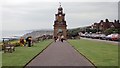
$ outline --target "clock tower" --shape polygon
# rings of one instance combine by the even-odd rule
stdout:
[[[54,25],[54,37],[62,36],[63,35],[66,40],[67,38],[67,28],[65,27],[67,27],[65,19],[65,14],[63,12],[63,8],[61,6],[61,4],[58,9],[58,13],[56,14],[55,15],[55,19],[53,27]]]

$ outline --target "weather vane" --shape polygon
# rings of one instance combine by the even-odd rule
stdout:
[[[60,6],[61,8],[61,2],[59,2]]]

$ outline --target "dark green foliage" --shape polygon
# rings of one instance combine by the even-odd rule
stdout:
[[[106,29],[104,32],[106,35],[114,33],[119,33],[120,35],[120,28],[118,29],[112,28],[108,28],[110,29]]]
[[[90,29],[88,28],[87,27],[86,32],[91,33],[89,32],[95,33],[99,30],[95,29]]]
[[[85,33],[86,32],[91,33],[89,32],[95,33],[100,31],[101,30],[87,28],[88,27],[84,27],[82,28],[78,28],[72,29],[68,29],[68,33],[66,34],[68,34],[68,38],[79,36],[79,32]]]
[[[79,34],[78,34],[81,30],[81,28],[77,28],[75,29],[68,29],[68,33],[66,34],[68,34],[68,38],[79,36]]]

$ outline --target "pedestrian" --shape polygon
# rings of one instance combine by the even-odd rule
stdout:
[[[28,45],[28,47],[31,47],[32,39],[32,37],[30,36],[26,38],[26,41]]]
[[[54,41],[56,42],[57,38],[58,37],[54,37]]]
[[[61,42],[63,42],[64,38],[63,34],[61,37]]]
[[[58,41],[61,41],[61,36],[58,36]]]
[[[21,37],[20,40],[20,45],[23,46],[25,45],[25,41],[23,37]]]

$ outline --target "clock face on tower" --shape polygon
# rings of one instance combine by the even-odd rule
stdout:
[[[59,11],[60,14],[62,11]]]
[[[62,17],[61,13],[58,17],[58,21],[61,22],[62,21]]]

